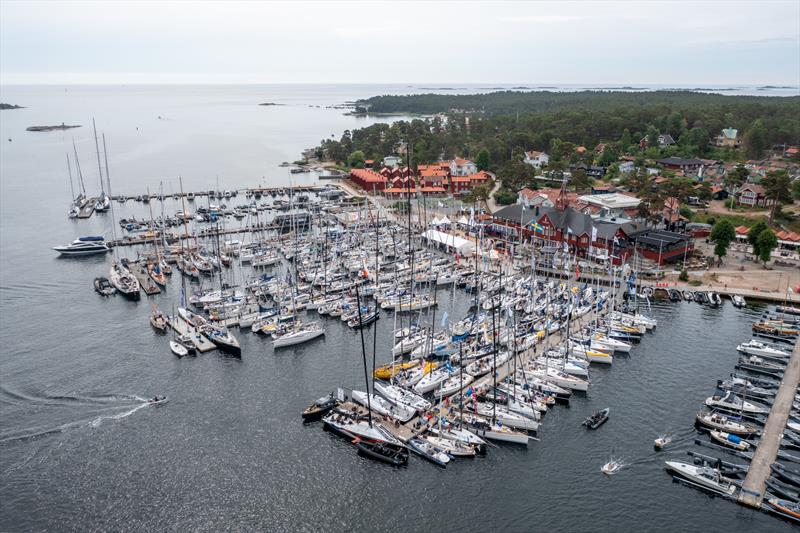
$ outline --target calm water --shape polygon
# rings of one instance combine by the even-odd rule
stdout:
[[[539,438],[527,449],[494,446],[486,458],[455,462],[444,471],[413,458],[408,468],[396,470],[359,458],[349,444],[322,431],[318,424],[303,426],[298,413],[313,399],[337,386],[364,387],[358,336],[338,320],[326,320],[326,338],[276,354],[267,340],[242,332],[242,360],[215,353],[177,360],[146,322],[152,302],[167,310],[177,300],[178,276],[164,294],[134,303],[119,298],[101,299],[91,289],[92,278],[107,274],[110,257],[61,261],[49,248],[85,234],[110,234],[110,215],[79,222],[66,220],[69,194],[64,161],[74,135],[89,192],[97,190],[96,158],[90,129],[36,134],[23,131],[29,124],[90,123],[93,115],[107,137],[114,192],[140,193],[163,182],[166,192],[177,189],[177,175],[183,175],[185,189],[225,188],[289,182],[287,171],[276,166],[328,135],[369,123],[323,107],[375,93],[409,90],[403,87],[235,87],[3,88],[0,100],[31,107],[0,114],[0,347],[0,530],[357,530],[426,531],[454,530],[661,531],[789,531],[791,525],[671,482],[662,465],[665,458],[685,459],[693,438],[692,418],[717,381],[734,370],[736,343],[746,339],[750,323],[761,310],[709,309],[686,303],[653,306],[660,326],[626,357],[617,357],[612,369],[593,369],[590,393],[546,414]],[[591,410],[611,406],[612,420],[597,432],[586,432],[579,424]],[[598,471],[611,454],[625,457],[631,466],[609,479]],[[386,314],[378,324],[378,362],[385,361],[392,321]],[[679,440],[667,453],[652,452],[652,440],[662,432],[677,432]],[[457,293],[453,304],[442,291],[440,299],[453,320],[463,315],[465,295]],[[141,407],[140,398],[168,394],[171,403],[161,408]],[[141,205],[117,208],[117,216],[146,215]],[[276,107],[256,107],[261,101],[287,103]],[[164,211],[175,212],[180,205],[168,200]]]

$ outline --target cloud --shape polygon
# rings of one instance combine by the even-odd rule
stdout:
[[[554,23],[569,22],[582,20],[586,17],[567,15],[520,15],[518,16],[500,17],[498,20],[502,22],[527,23]]]

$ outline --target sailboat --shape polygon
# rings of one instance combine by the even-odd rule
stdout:
[[[94,117],[92,120],[93,124],[94,138],[96,146],[96,151],[99,175],[100,187],[101,191],[98,199],[95,204],[95,212],[104,212],[108,211],[111,205],[111,199],[104,189],[103,180],[103,176],[100,158],[98,141]]]

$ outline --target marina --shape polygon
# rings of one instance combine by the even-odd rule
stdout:
[[[717,307],[692,301],[671,302],[656,290],[653,298],[624,299],[627,282],[615,289],[613,276],[546,268],[524,256],[515,264],[479,260],[480,297],[504,285],[500,305],[474,306],[474,255],[459,258],[424,243],[413,229],[414,276],[409,256],[405,273],[381,259],[379,275],[374,261],[376,226],[381,250],[407,256],[409,231],[403,217],[381,211],[379,224],[373,224],[378,210],[348,198],[313,207],[310,230],[294,232],[291,223],[272,225],[271,216],[293,211],[259,210],[260,223],[231,215],[167,227],[163,239],[143,232],[120,232],[119,219],[157,220],[162,209],[156,195],[145,201],[113,202],[115,211],[65,223],[64,194],[43,199],[54,207],[41,220],[54,230],[46,238],[27,228],[8,238],[10,253],[4,255],[4,345],[2,407],[8,426],[0,436],[5,487],[0,494],[21,529],[81,529],[85,515],[98,516],[96,527],[113,530],[147,516],[178,529],[273,524],[278,529],[354,527],[365,530],[400,530],[494,528],[505,530],[564,529],[565,506],[579,506],[586,514],[573,520],[574,531],[635,530],[645,522],[689,530],[713,513],[718,529],[754,527],[764,531],[789,531],[793,524],[671,482],[663,462],[722,459],[726,478],[751,462],[732,448],[717,447],[690,426],[717,381],[728,377],[738,360],[736,347],[750,339],[742,334],[774,308],[752,295],[741,310],[726,299]],[[372,415],[403,447],[344,439],[322,429],[324,421],[302,423],[301,412],[338,387],[348,396],[340,407],[366,417],[369,410],[348,397],[355,389],[386,399],[379,387],[372,388],[373,338],[378,338],[374,366],[390,370],[396,332],[415,325],[434,332],[429,360],[458,369],[458,341],[450,346],[435,334],[460,333],[455,326],[475,313],[484,317],[470,337],[480,339],[489,372],[475,378],[464,372],[462,388],[458,373],[422,396],[432,405],[400,425],[373,409]],[[611,324],[611,304],[659,321],[628,349],[589,365],[587,390],[571,392],[568,403],[552,389],[553,404],[538,401],[513,403],[507,379],[516,375],[524,387],[522,368],[550,352],[550,362],[580,372],[560,350],[568,339]],[[93,279],[108,275],[113,254],[63,258],[50,249],[82,235],[104,235],[141,286],[144,266],[160,255],[173,269],[160,293],[134,299],[96,294]],[[459,400],[470,390],[488,389],[475,407],[464,400],[464,419],[495,413],[536,429],[509,433],[505,441],[486,438],[485,455],[438,439],[439,420],[460,423]],[[291,312],[283,320],[299,315],[302,325],[318,322],[326,333],[305,343],[276,349],[270,325],[256,334],[251,327],[274,307]],[[608,291],[603,309],[570,319],[570,327],[550,328],[535,342],[522,334],[524,317],[565,315],[573,286],[589,301]],[[321,314],[317,308],[341,299],[354,311],[354,288],[338,282],[355,280],[370,311],[378,306],[380,319],[363,329],[370,386],[365,385],[360,334],[334,309]],[[241,357],[231,356],[177,315],[183,305],[234,335],[241,345]],[[541,316],[531,308],[506,312],[515,283],[536,273],[536,299],[551,300],[552,308]],[[191,298],[226,290],[252,296],[261,289],[265,298],[226,317],[221,306],[192,304]],[[232,263],[191,277],[179,272],[177,258],[195,253],[199,267],[228,255]],[[383,299],[392,309],[379,306],[380,284],[409,287],[415,276],[414,301]],[[359,502],[366,483],[376,501],[397,503],[367,514]],[[197,353],[178,356],[169,345],[174,336],[189,335]],[[335,247],[344,277],[309,290],[307,286],[333,272]],[[582,427],[586,418],[608,406],[609,419],[595,431]],[[148,324],[154,305],[169,317],[166,335]],[[184,195],[186,213],[209,204],[196,183],[193,203]],[[24,218],[23,202],[3,199],[6,216]],[[398,487],[423,495],[427,503],[398,501]],[[333,211],[359,212],[361,219],[347,229]],[[290,193],[288,183],[276,200],[307,193],[311,204],[326,189]],[[530,383],[549,375],[547,361],[524,375]],[[112,178],[131,192],[145,187],[119,178],[109,151]],[[163,208],[171,217],[185,206],[166,193]],[[131,398],[169,397],[169,402],[127,413],[148,402]],[[612,457],[627,465],[607,476],[600,472]],[[404,444],[417,437],[447,452],[447,463],[423,443]],[[498,351],[497,385],[491,369],[495,328]],[[437,282],[463,269],[452,284],[431,288],[433,273]],[[773,478],[769,483],[791,495],[793,485]],[[395,454],[399,468],[371,459]],[[51,506],[65,502],[75,512],[54,514]],[[247,203],[240,184],[238,200],[222,200],[230,207]],[[530,415],[519,420],[506,411],[510,404]],[[777,454],[787,466],[796,452],[785,448]],[[668,434],[663,451],[654,452],[653,441]],[[335,494],[340,504],[324,504],[319,494]],[[241,240],[238,258],[225,249]],[[514,319],[518,324],[516,357],[512,335]],[[45,329],[28,317],[36,316],[51,326]],[[407,354],[397,368],[419,358]],[[116,506],[112,516],[103,510],[110,501]],[[657,285],[640,280],[638,291]],[[485,504],[475,504],[484,493],[492,496]],[[475,432],[493,436],[491,426]]]

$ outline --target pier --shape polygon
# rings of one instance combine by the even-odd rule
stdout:
[[[181,318],[177,316],[169,318],[168,325],[180,335],[189,335],[197,351],[203,353],[214,350],[217,347],[205,337],[196,332],[196,328],[190,326]]]
[[[742,504],[757,508],[761,508],[765,490],[765,482],[771,473],[771,466],[778,455],[779,447],[800,379],[800,343],[796,343],[792,356],[786,369],[767,421],[763,429],[761,439],[754,455],[747,475],[743,483],[738,500]]]

